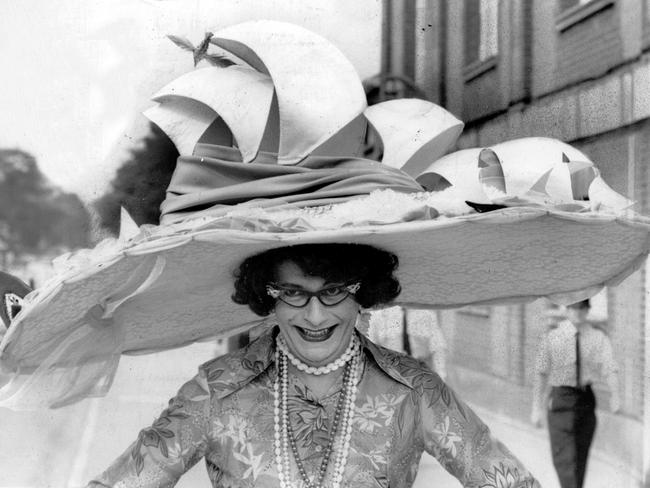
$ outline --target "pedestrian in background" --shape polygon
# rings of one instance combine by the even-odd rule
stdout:
[[[370,325],[368,331],[368,337],[374,342],[390,349],[407,354],[424,362],[444,380],[447,375],[447,345],[439,323],[438,312],[434,310],[422,309],[409,309],[397,306],[374,311],[370,315]]]
[[[618,388],[617,366],[613,356],[611,343],[608,336],[601,330],[592,326],[587,317],[590,307],[589,299],[567,306],[566,318],[560,321],[557,326],[548,331],[540,342],[535,365],[535,379],[533,387],[533,407],[530,421],[540,427],[544,402],[548,397],[547,418],[553,461],[562,488],[579,488],[583,486],[589,451],[596,427],[595,400],[592,384],[605,381],[611,394],[610,409],[616,413],[620,407]]]

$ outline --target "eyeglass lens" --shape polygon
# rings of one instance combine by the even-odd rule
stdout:
[[[346,299],[351,293],[346,285],[340,286],[330,287],[314,292],[310,292],[305,290],[289,288],[273,287],[274,290],[277,290],[276,297],[280,300],[290,305],[297,307],[305,307],[313,296],[317,297],[321,304],[328,306],[336,305]]]

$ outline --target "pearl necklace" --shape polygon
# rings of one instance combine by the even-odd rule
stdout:
[[[357,388],[357,384],[359,376],[359,366],[361,362],[361,354],[356,354],[352,360],[350,380],[346,386],[346,398],[344,406],[342,435],[339,442],[334,468],[334,474],[332,484],[332,488],[339,488],[341,484],[347,463],[352,433],[352,424],[354,416]]]
[[[333,420],[328,438],[328,441],[318,473],[317,480],[314,482],[310,481],[300,456],[292,427],[290,422],[287,423],[288,436],[296,465],[301,476],[307,488],[316,488],[321,486],[329,465],[332,451],[338,428],[346,398],[346,395],[342,392],[339,396],[335,410]],[[343,385],[347,386],[350,377],[352,365],[350,361],[345,367]]]
[[[290,442],[301,476],[306,482],[308,488],[322,488],[322,481],[326,473],[337,429],[333,427],[334,431],[318,475],[318,482],[315,484],[309,481],[303,466],[297,455],[297,449],[292,435],[287,406],[288,378],[287,355],[280,347],[276,347],[275,355],[277,372],[273,387],[274,391],[274,422],[275,454],[279,480],[281,488],[292,488],[289,449]],[[336,415],[340,415],[342,423],[332,481],[332,488],[340,488],[347,462],[352,432],[352,423],[354,416],[354,408],[356,397],[356,387],[359,375],[359,366],[361,362],[360,347],[357,338],[353,336],[352,354],[346,362],[350,362],[347,368],[342,393],[344,397],[342,409],[337,405]],[[282,339],[278,335],[278,342]]]
[[[277,346],[296,368],[309,374],[316,375],[328,374],[329,373],[337,370],[346,364],[352,357],[357,339],[355,335],[353,334],[349,344],[344,353],[337,359],[323,366],[317,367],[311,366],[303,362],[292,354],[289,350],[284,338],[279,334],[277,338]]]

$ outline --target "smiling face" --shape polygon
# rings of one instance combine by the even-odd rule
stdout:
[[[278,300],[275,306],[275,312],[281,332],[291,352],[302,361],[313,366],[321,366],[334,360],[343,354],[349,344],[360,307],[351,295],[350,296],[335,306],[325,306],[315,297],[311,297],[307,305],[301,308],[295,307]],[[276,273],[276,284],[313,293],[329,286],[344,284],[328,282],[322,278],[305,274],[299,266],[289,260],[278,265]]]

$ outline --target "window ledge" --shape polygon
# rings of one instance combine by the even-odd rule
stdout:
[[[599,12],[611,6],[615,3],[615,0],[592,0],[582,5],[577,5],[566,10],[556,17],[556,28],[560,33],[568,29],[574,25]]]
[[[461,314],[474,316],[478,317],[489,318],[490,316],[490,306],[484,306],[474,305],[472,306],[467,306],[462,308],[458,310]]]
[[[466,83],[478,77],[488,71],[495,68],[497,65],[498,56],[494,56],[482,61],[475,61],[464,67],[463,72],[463,78],[465,83]]]

